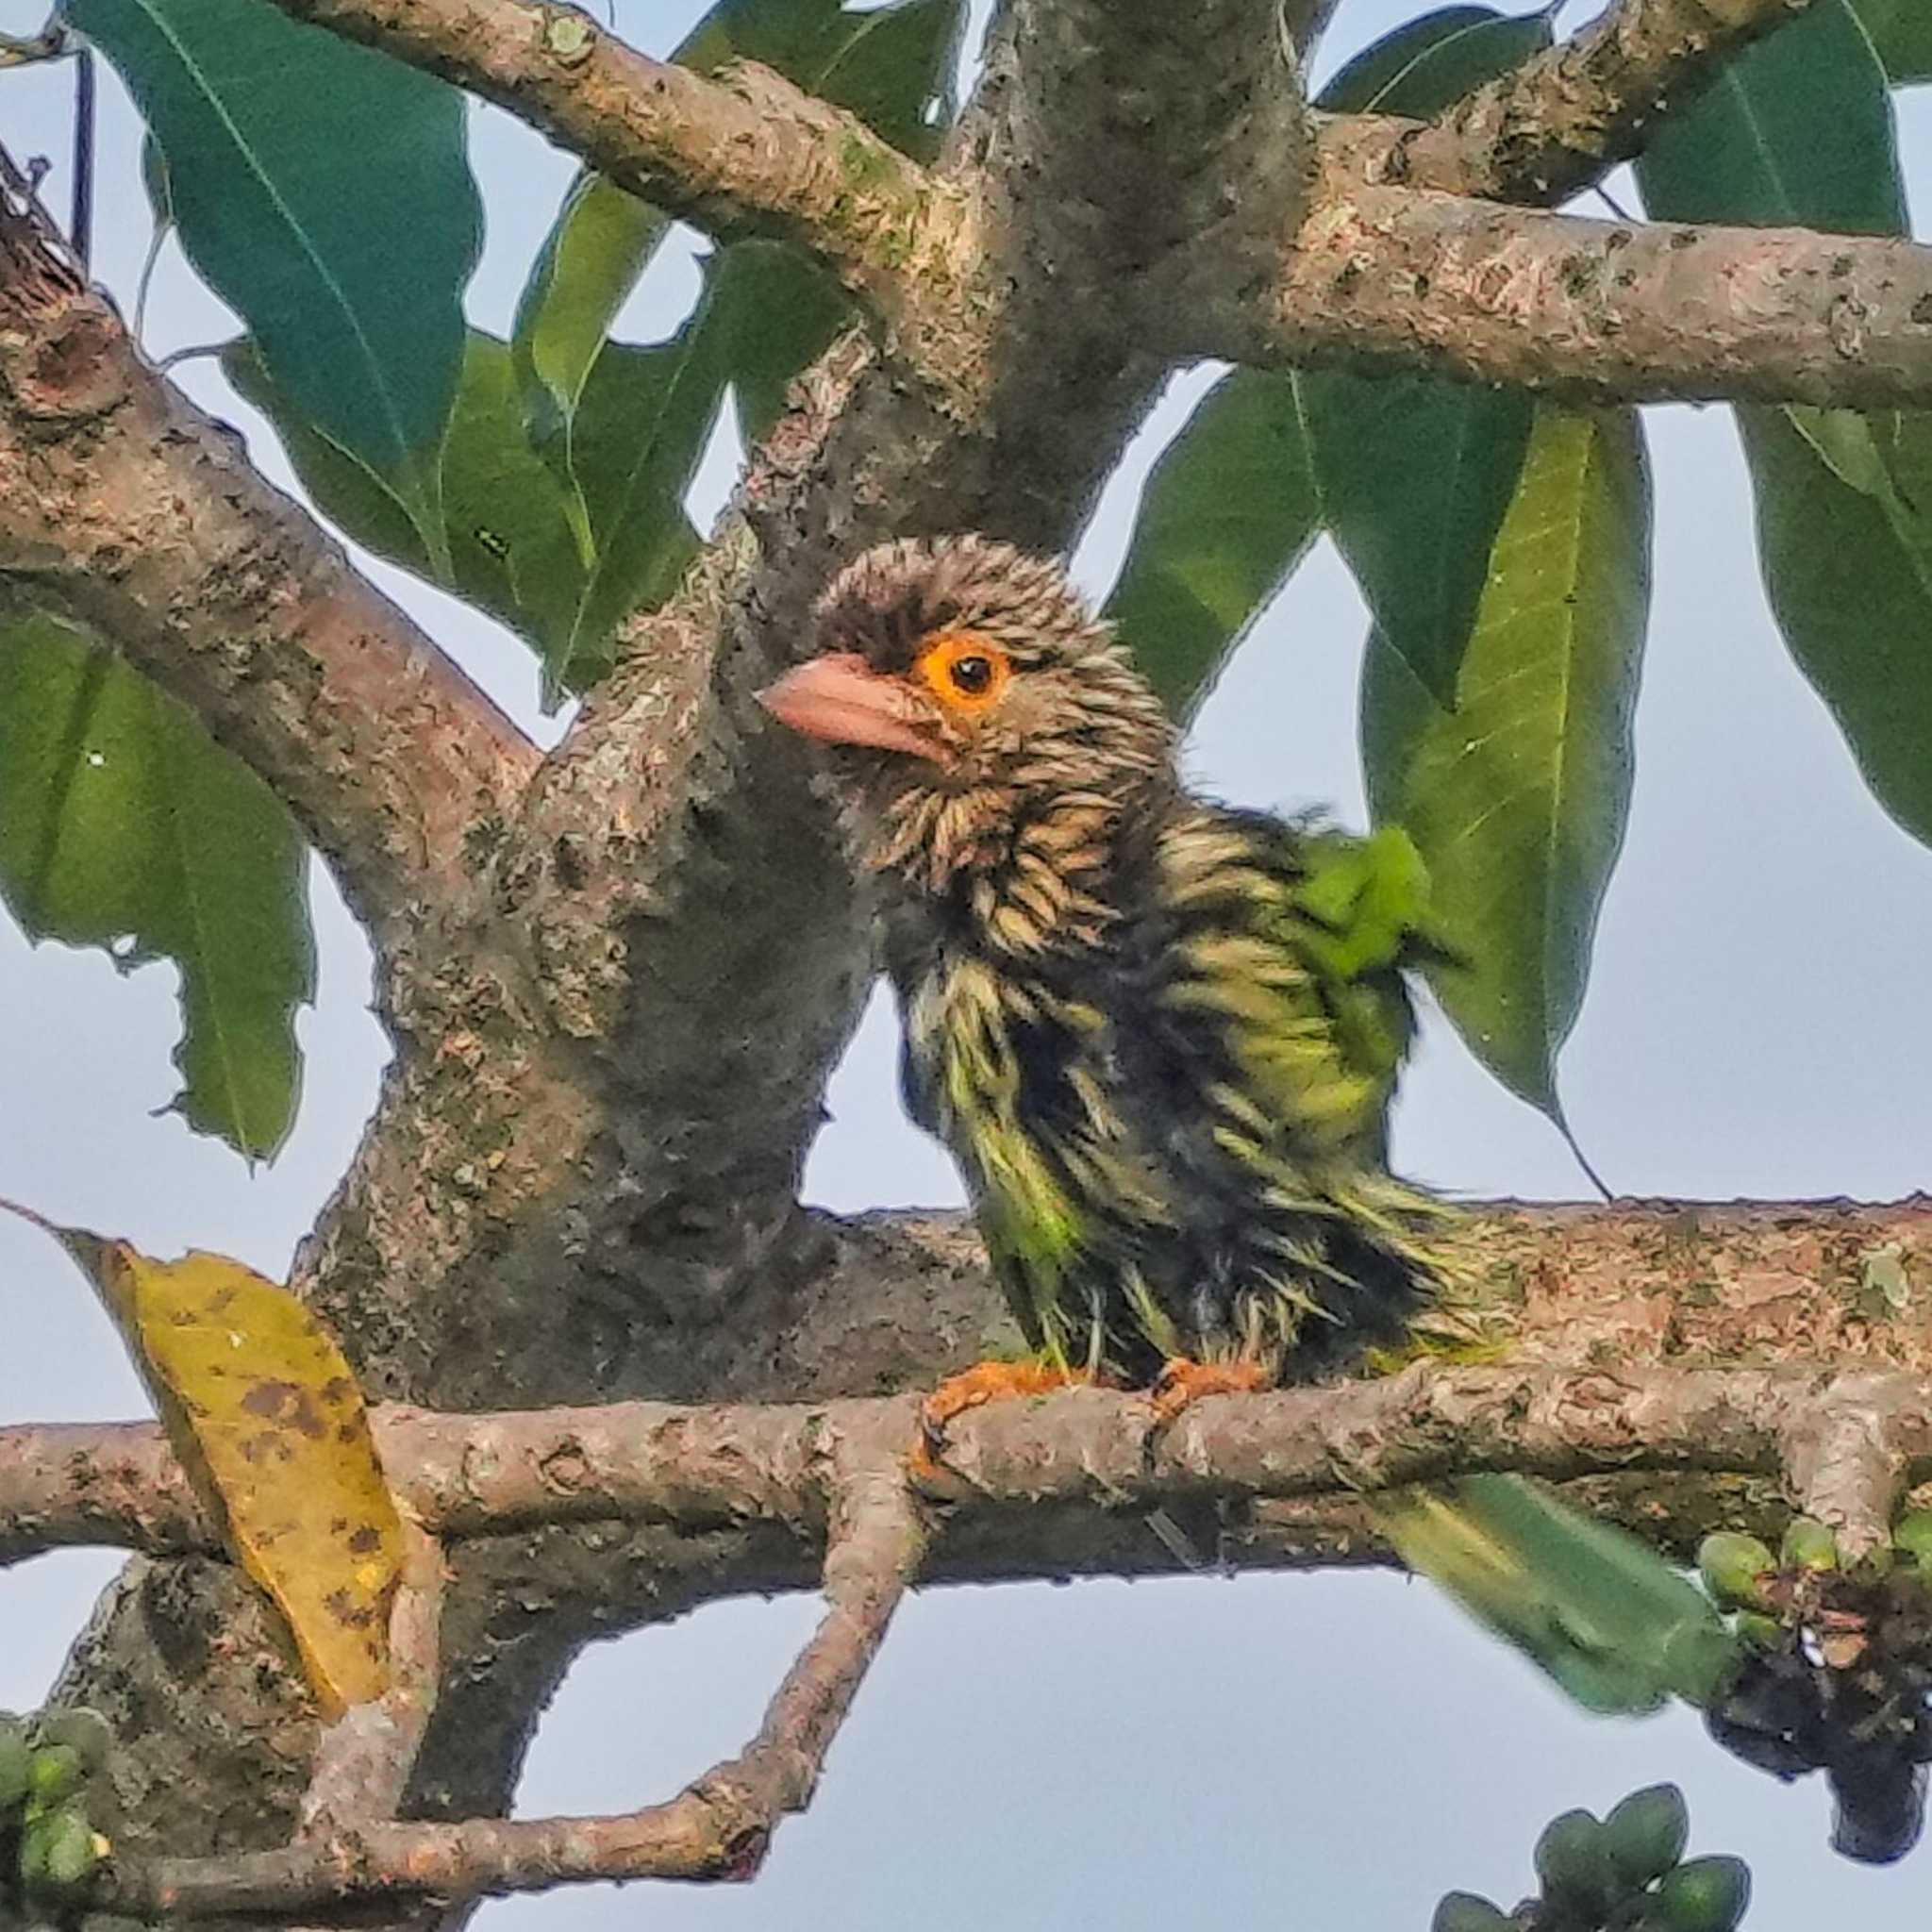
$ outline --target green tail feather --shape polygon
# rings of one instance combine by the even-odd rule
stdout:
[[[1407,1566],[1438,1584],[1488,1629],[1524,1653],[1576,1702],[1593,1712],[1630,1714],[1655,1710],[1673,1695],[1701,1707],[1709,1704],[1738,1666],[1740,1643],[1705,1596],[1655,1551],[1635,1538],[1580,1513],[1522,1477],[1487,1474],[1441,1488],[1399,1492],[1374,1502],[1374,1514]]]

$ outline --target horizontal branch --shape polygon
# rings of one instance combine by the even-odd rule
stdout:
[[[1614,223],[1509,208],[1460,196],[1337,183],[1332,176],[1288,248],[1273,289],[1260,294],[1198,261],[1192,300],[1169,307],[1185,318],[1168,347],[1259,365],[1326,362],[1430,373],[1588,401],[1751,400],[1851,407],[1922,406],[1932,396],[1932,249],[1899,240],[1783,229]]]
[[[8,159],[0,155],[0,600],[50,614],[98,638],[184,704],[287,804],[328,859],[358,914],[376,927],[471,876],[464,841],[477,823],[506,816],[535,769],[536,753],[518,730],[402,612],[358,574],[312,519],[255,472],[233,431],[208,417],[142,359],[108,301],[90,290]]]
[[[625,189],[718,237],[762,235],[792,242],[824,261],[879,315],[913,366],[945,387],[946,310],[975,252],[967,199],[880,138],[856,116],[815,98],[757,62],[735,62],[710,76],[640,53],[581,8],[553,0],[275,0],[290,15],[417,66],[505,108]]]
[[[1324,164],[1364,184],[1419,188],[1522,203],[1558,203],[1596,183],[1611,167],[1637,155],[1656,123],[1700,93],[1732,54],[1799,15],[1813,0],[1620,0],[1582,30],[1466,95],[1431,125],[1342,116],[1325,120],[1320,131]]]
[[[1816,1368],[1446,1368],[1422,1362],[1390,1377],[1202,1402],[1156,1438],[1145,1395],[1093,1390],[994,1405],[954,1423],[944,1458],[943,1497],[956,1525],[975,1510],[1058,1503],[1113,1512],[1213,1496],[1288,1500],[1343,1496],[1477,1472],[1514,1471],[1559,1481],[1636,1469],[1793,1476],[1795,1501],[1832,1521],[1852,1521],[1879,1475],[1888,1486],[1932,1474],[1932,1390],[1910,1372],[1854,1368],[1835,1376]],[[425,1527],[448,1537],[490,1536],[547,1524],[608,1519],[668,1521],[693,1530],[751,1520],[778,1520],[815,1533],[823,1524],[822,1463],[827,1441],[914,1441],[916,1398],[904,1396],[809,1405],[678,1407],[647,1402],[470,1416],[387,1407],[375,1411],[383,1461],[398,1496]],[[0,1555],[10,1560],[66,1542],[107,1542],[159,1553],[219,1547],[155,1424],[0,1428]]]

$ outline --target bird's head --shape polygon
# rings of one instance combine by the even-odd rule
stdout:
[[[1022,834],[1058,821],[1093,834],[1174,777],[1174,736],[1158,699],[1054,565],[977,535],[891,542],[862,555],[836,577],[816,607],[816,653],[759,694],[764,707],[791,728],[837,747],[833,768],[864,863],[937,892],[963,875],[1004,866]]]

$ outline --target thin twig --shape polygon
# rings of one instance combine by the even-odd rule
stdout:
[[[310,1782],[300,1809],[300,1836],[321,1839],[347,1826],[392,1819],[400,1809],[408,1779],[437,1699],[441,1609],[444,1591],[444,1558],[441,1542],[405,1516],[403,1574],[389,1616],[391,1690],[377,1703],[353,1707],[328,1727],[318,1744]]]
[[[372,1824],[327,1830],[275,1851],[231,1857],[118,1863],[108,1870],[95,1897],[105,1907],[152,1916],[314,1910],[370,1896],[431,1893],[445,1899],[549,1888],[566,1882],[651,1877],[728,1882],[754,1875],[783,1816],[807,1807],[831,1744],[924,1553],[926,1533],[896,1461],[848,1467],[829,1486],[830,1538],[824,1567],[825,1615],[776,1690],[756,1738],[666,1804],[614,1817],[468,1822],[458,1824]]]

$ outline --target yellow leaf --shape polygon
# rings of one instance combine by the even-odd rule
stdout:
[[[235,1260],[195,1250],[171,1262],[156,1261],[124,1242],[54,1225],[29,1210],[0,1203],[55,1236],[83,1268],[113,1315],[152,1392],[176,1453],[239,1563],[276,1603],[290,1626],[305,1673],[326,1715],[382,1697],[390,1683],[388,1612],[403,1560],[401,1524],[375,1451],[360,1392],[336,1342],[294,1295]]]

